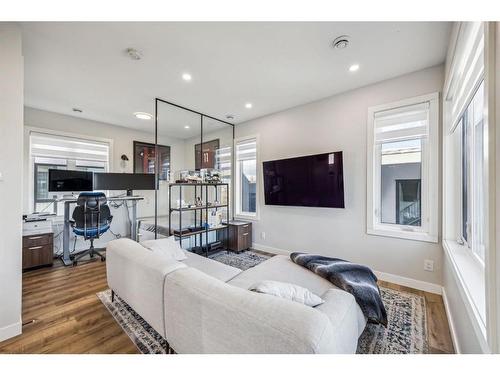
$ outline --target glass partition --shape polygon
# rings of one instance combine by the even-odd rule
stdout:
[[[156,173],[157,187],[155,194],[155,211],[154,222],[149,223],[154,229],[154,235],[159,238],[174,234],[181,243],[183,248],[205,253],[213,244],[219,242],[224,244],[228,234],[224,223],[232,217],[232,194],[231,185],[232,181],[233,125],[229,123],[156,98],[156,108],[155,135],[158,154],[157,158],[161,157],[160,147],[169,149],[168,166],[162,162],[162,168]],[[169,170],[165,179],[165,168]]]

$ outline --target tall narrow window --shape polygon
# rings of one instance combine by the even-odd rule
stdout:
[[[486,184],[486,173],[484,164],[485,154],[485,130],[483,110],[484,102],[484,86],[482,82],[467,107],[459,122],[457,128],[461,127],[462,143],[461,158],[462,156],[462,226],[462,238],[464,242],[471,250],[474,255],[482,262],[484,262],[485,244],[485,215],[486,211],[485,202],[485,193],[484,188]]]
[[[438,137],[437,129],[438,117],[438,94],[432,94],[395,103],[370,108],[368,122],[368,163],[367,226],[367,233],[434,242],[437,241],[437,201]]]
[[[257,138],[247,138],[236,142],[236,180],[236,216],[257,217]]]

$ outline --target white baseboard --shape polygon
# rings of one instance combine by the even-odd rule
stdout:
[[[2,327],[0,327],[0,342],[21,334],[22,332],[22,323],[20,319],[19,322],[6,326]]]
[[[257,243],[253,243],[252,246],[253,249],[262,251],[267,252],[272,254],[283,255],[289,255],[293,252],[285,250],[268,246],[262,245]]]
[[[444,286],[442,289],[442,297],[448,322],[448,324],[454,348],[456,354],[461,354],[460,346],[459,346],[457,334],[454,323],[450,308],[447,297],[446,292]]]
[[[436,294],[442,294],[442,288],[440,285],[418,280],[396,275],[378,271],[373,271],[379,279],[384,281],[393,283],[423,291]],[[256,243],[252,243],[252,248],[258,250],[281,255],[288,255],[292,252],[289,251],[260,244]]]
[[[419,290],[427,292],[442,295],[442,286],[437,284],[427,282],[392,274],[378,271],[374,270],[374,272],[379,279],[385,281]]]

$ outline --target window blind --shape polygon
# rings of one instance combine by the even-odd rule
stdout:
[[[75,138],[35,132],[30,133],[30,151],[32,157],[55,158],[79,160],[98,162],[108,162],[109,156],[109,144],[102,142],[93,141]]]
[[[376,143],[382,143],[392,141],[400,141],[418,138],[424,138],[428,136],[429,132],[429,102],[422,103],[384,111],[376,112],[374,116],[374,134]]]
[[[222,171],[229,171],[230,173],[231,167],[231,147],[223,147],[216,150],[215,154],[217,169],[221,170]]]
[[[481,22],[462,22],[460,24],[451,65],[445,85],[445,107],[446,123],[450,134],[454,131],[474,94],[476,89],[482,80],[484,75],[484,24]]]
[[[236,148],[236,156],[238,161],[251,160],[255,160],[257,155],[256,156],[257,148],[257,144],[255,139],[248,139],[250,140],[245,140],[237,143]]]

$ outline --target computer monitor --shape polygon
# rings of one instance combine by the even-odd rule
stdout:
[[[94,173],[94,190],[126,190],[128,196],[132,195],[132,190],[155,190],[155,174],[122,173]]]
[[[72,192],[93,191],[93,176],[92,172],[71,170],[53,169],[49,169],[48,190],[50,192]]]

